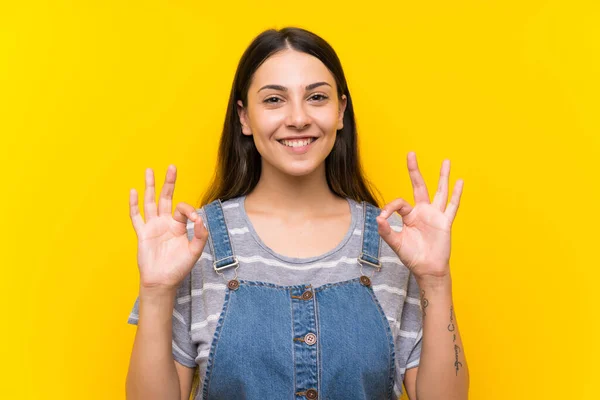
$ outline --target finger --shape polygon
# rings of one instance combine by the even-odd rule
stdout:
[[[441,211],[444,212],[447,203],[448,195],[448,184],[450,169],[450,160],[444,160],[442,164],[438,186],[438,188],[433,200],[432,204]]]
[[[183,224],[186,224],[188,219],[195,221],[198,216],[194,207],[186,202],[179,202],[176,207],[174,214],[173,219]]]
[[[380,215],[376,217],[376,220],[378,224],[378,231],[382,238],[388,237],[390,233],[391,234],[392,230],[390,225],[386,218]]]
[[[158,215],[172,215],[172,201],[176,178],[176,168],[173,164],[168,166],[166,174],[164,183],[161,192],[158,203]]]
[[[414,196],[415,203],[425,202],[429,205],[430,200],[427,188],[423,178],[419,170],[415,152],[409,152],[407,158],[407,163],[410,177],[413,188]]]
[[[194,228],[194,236],[190,242],[189,247],[191,253],[196,256],[199,256],[202,252],[208,238],[208,231],[205,226],[201,216],[200,216],[195,213],[197,217]]]
[[[378,232],[381,238],[395,251],[400,248],[400,237],[391,227],[385,216],[380,215],[375,218],[378,224]]]
[[[146,222],[153,218],[157,216],[156,203],[155,197],[154,176],[153,170],[147,167],[145,177],[145,191],[144,208],[145,218]]]
[[[381,216],[387,219],[392,213],[397,211],[402,217],[406,216],[411,212],[413,208],[408,202],[401,198],[397,198],[384,206],[381,211],[380,216]]]
[[[173,217],[173,219],[176,223],[174,228],[176,233],[182,234],[187,232],[187,224],[189,219],[195,223],[199,217],[194,207],[186,202],[181,202],[177,204]]]
[[[458,179],[455,184],[450,202],[446,208],[445,213],[452,222],[456,215],[460,203],[460,199],[462,194],[462,190],[464,185],[464,181],[462,179]]]
[[[131,189],[129,199],[130,212],[130,216],[134,230],[138,236],[140,231],[144,225],[143,219],[139,212],[138,199],[137,191],[135,189]]]

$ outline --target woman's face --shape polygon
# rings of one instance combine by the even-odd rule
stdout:
[[[248,92],[248,103],[246,108],[238,100],[238,111],[244,135],[252,135],[258,151],[262,155],[263,169],[269,165],[289,175],[300,176],[309,174],[321,166],[333,147],[338,129],[343,129],[343,114],[347,103],[345,95],[338,101],[336,82],[332,74],[318,58],[302,52],[286,49],[271,56],[256,70]]]

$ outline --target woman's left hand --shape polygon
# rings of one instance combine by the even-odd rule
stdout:
[[[411,206],[408,202],[401,198],[396,199],[385,205],[377,219],[378,225],[378,231],[383,240],[391,247],[398,256],[403,264],[415,274],[415,278],[422,280],[446,278],[450,276],[449,262],[451,245],[451,227],[458,209],[464,181],[460,179],[455,184],[450,202],[447,206],[448,192],[448,183],[450,168],[450,160],[444,160],[442,164],[438,189],[431,204],[426,184],[418,168],[415,152],[408,152],[407,162],[414,193],[415,207]],[[398,232],[392,230],[387,219],[395,210],[401,215],[403,222],[402,230]]]

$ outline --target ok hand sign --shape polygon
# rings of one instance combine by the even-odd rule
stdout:
[[[182,202],[178,203],[174,215],[172,215],[172,199],[175,186],[176,174],[176,166],[170,165],[167,171],[165,181],[159,198],[157,207],[155,199],[154,172],[149,167],[146,171],[145,182],[144,211],[146,222],[141,217],[138,206],[138,197],[135,189],[131,189],[129,201],[131,220],[138,239],[138,251],[137,258],[140,275],[140,285],[142,289],[173,291],[191,270],[202,253],[208,237],[208,232],[201,218],[197,213],[192,205]],[[194,237],[188,241],[186,224],[188,218],[195,223],[194,230]]]
[[[402,198],[398,198],[385,205],[377,219],[378,225],[378,231],[383,240],[393,249],[404,265],[410,269],[418,280],[446,278],[450,275],[449,263],[451,244],[451,227],[458,209],[464,181],[459,179],[454,186],[451,201],[447,206],[448,192],[448,183],[450,168],[450,161],[445,159],[442,164],[438,189],[431,204],[426,185],[419,170],[414,152],[409,152],[407,159],[408,169],[414,193],[415,207],[412,206]],[[399,232],[392,230],[386,218],[396,211],[400,212],[403,222],[403,229]]]

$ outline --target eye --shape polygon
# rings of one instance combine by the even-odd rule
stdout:
[[[322,94],[315,94],[310,97],[310,98],[315,100],[318,101],[322,101],[328,98],[326,95]]]
[[[282,100],[280,98],[273,96],[271,97],[269,97],[264,100],[264,103],[271,104],[276,104],[280,102],[277,100]],[[277,101],[270,101],[272,100],[276,100]]]

